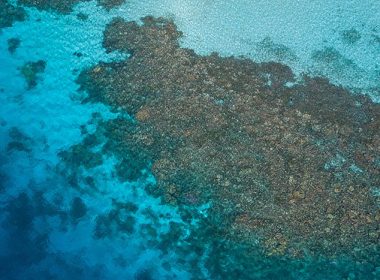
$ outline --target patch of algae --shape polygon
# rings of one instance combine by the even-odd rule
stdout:
[[[143,166],[150,166],[157,180],[157,188],[153,191],[167,202],[181,207],[211,202],[208,221],[216,230],[206,233],[208,238],[236,244],[259,244],[266,255],[300,259],[312,256],[332,259],[345,255],[357,263],[365,263],[373,269],[379,261],[380,214],[379,199],[371,195],[371,187],[380,185],[380,171],[376,163],[380,156],[380,108],[366,97],[354,95],[343,88],[331,84],[327,79],[305,77],[295,84],[293,73],[288,66],[277,63],[256,63],[247,59],[230,57],[224,58],[215,53],[208,56],[201,56],[188,49],[181,48],[177,40],[182,36],[172,21],[161,18],[144,17],[141,25],[118,18],[108,25],[104,34],[104,46],[108,52],[119,51],[131,54],[130,58],[122,62],[101,63],[83,72],[77,81],[88,93],[88,101],[105,103],[116,109],[123,110],[134,117],[133,121],[121,118],[109,121],[101,128],[109,140],[103,149],[116,155],[127,170],[132,165],[134,180]],[[338,155],[346,160],[340,165],[325,165]],[[361,172],[354,172],[350,166],[357,166]],[[245,258],[253,253],[247,248]]]

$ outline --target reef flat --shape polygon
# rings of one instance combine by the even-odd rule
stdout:
[[[124,180],[136,180],[143,175],[142,169],[149,166],[157,181],[156,189],[151,190],[167,203],[177,205],[189,214],[186,207],[207,204],[211,205],[207,222],[213,230],[207,232],[208,241],[229,244],[246,244],[244,269],[221,267],[215,268],[216,276],[228,279],[240,275],[249,279],[250,268],[246,267],[253,248],[258,246],[266,256],[295,261],[308,258],[336,260],[343,257],[352,261],[363,280],[374,276],[379,262],[380,215],[378,194],[380,182],[380,107],[366,97],[353,94],[322,77],[312,78],[305,75],[297,80],[288,66],[278,63],[257,63],[245,58],[221,57],[216,53],[206,56],[197,55],[194,51],[179,47],[180,33],[173,21],[162,18],[144,17],[141,24],[117,18],[108,25],[104,33],[104,46],[108,52],[119,51],[130,54],[130,58],[119,62],[101,63],[83,72],[78,79],[81,89],[88,93],[87,101],[104,103],[130,115],[133,119],[120,117],[104,123],[99,129],[109,139],[102,151],[114,154],[120,161],[117,175]],[[285,269],[286,263],[278,269]]]

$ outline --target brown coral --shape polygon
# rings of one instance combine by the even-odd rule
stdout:
[[[224,58],[217,55],[199,56],[191,50],[180,48],[178,40],[181,35],[172,21],[147,17],[142,20],[142,25],[117,19],[110,23],[105,32],[104,45],[108,51],[118,50],[131,53],[131,58],[123,62],[98,65],[82,74],[79,81],[92,100],[101,101],[134,115],[138,123],[133,125],[134,134],[140,141],[130,141],[131,125],[129,121],[118,120],[117,132],[109,135],[128,148],[113,151],[123,158],[120,150],[142,155],[152,161],[152,171],[163,194],[170,202],[189,203],[188,194],[197,194],[196,203],[212,201],[212,212],[228,218],[222,222],[232,240],[261,239],[269,254],[287,254],[298,257],[302,248],[312,254],[331,256],[344,253],[360,258],[372,258],[368,251],[376,250],[379,236],[378,205],[370,191],[371,187],[380,184],[378,160],[380,156],[380,135],[379,106],[362,96],[356,96],[322,78],[311,78],[306,76],[292,87],[287,87],[287,82],[295,80],[289,67],[278,63],[259,64],[244,58]]]

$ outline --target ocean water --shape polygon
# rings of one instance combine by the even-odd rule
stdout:
[[[162,203],[160,199],[151,195],[146,189],[155,186],[156,180],[147,168],[139,180],[131,182],[121,181],[116,174],[117,159],[105,154],[100,156],[101,164],[94,167],[82,163],[82,154],[70,158],[70,165],[63,158],[62,153],[81,143],[88,134],[94,133],[99,123],[119,117],[124,114],[99,103],[84,103],[85,93],[80,91],[76,80],[81,71],[100,62],[113,62],[127,59],[127,55],[118,52],[107,53],[102,45],[104,27],[116,16],[131,21],[148,15],[170,17],[184,34],[180,46],[194,49],[196,53],[204,55],[217,52],[224,56],[243,56],[258,61],[276,61],[288,64],[298,74],[324,75],[333,82],[359,93],[369,95],[374,102],[380,102],[380,2],[375,0],[325,1],[318,0],[310,1],[214,0],[188,0],[138,1],[132,0],[107,12],[94,1],[80,2],[69,15],[26,7],[26,19],[0,29],[0,198],[1,202],[0,229],[0,279],[189,279],[193,277],[191,269],[192,252],[182,255],[165,247],[165,241],[151,242],[153,236],[168,236],[166,242],[181,242],[198,223],[197,218],[187,222],[180,214],[178,206]],[[205,263],[197,279],[212,279]],[[8,49],[11,38],[20,39],[20,45],[11,53]],[[202,216],[207,216],[208,204],[192,209]],[[38,74],[30,64],[42,60],[46,63]],[[172,239],[173,224],[181,224],[182,228],[176,239]],[[356,279],[354,271],[338,279]],[[299,273],[298,279],[316,279],[309,275]],[[327,272],[319,274],[320,279],[331,279]],[[105,143],[92,147],[94,154]],[[84,20],[77,16],[81,13],[89,17]],[[379,279],[379,274],[372,274],[372,279]],[[284,279],[280,274],[270,279]]]

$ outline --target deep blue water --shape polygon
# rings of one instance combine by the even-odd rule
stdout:
[[[375,102],[380,100],[380,1],[270,1],[198,1],[150,0],[146,1],[131,1],[108,12],[92,2],[80,3],[71,14],[66,15],[26,8],[27,19],[0,30],[0,218],[0,279],[135,279],[190,279],[191,273],[174,252],[163,255],[162,248],[151,246],[147,232],[148,225],[159,233],[169,232],[171,221],[182,223],[176,207],[162,204],[144,191],[144,185],[154,185],[155,179],[147,173],[146,180],[130,183],[120,182],[115,175],[116,159],[104,156],[102,165],[95,168],[70,168],[62,162],[59,153],[82,141],[84,131],[94,131],[99,121],[116,117],[117,113],[100,104],[82,104],[83,92],[79,92],[75,81],[80,71],[101,61],[116,61],[123,58],[122,54],[107,54],[101,45],[104,27],[114,16],[121,16],[129,20],[135,20],[142,16],[152,14],[172,17],[185,35],[181,43],[201,54],[217,51],[224,55],[244,55],[259,61],[274,60],[285,62],[292,66],[296,73],[307,72],[327,75],[333,82],[370,95]],[[45,69],[36,75],[36,86],[29,88],[21,70],[24,63],[45,60]],[[12,53],[7,50],[9,38],[20,38],[20,46]],[[359,34],[350,42],[343,36],[347,30],[355,30]],[[117,203],[129,203],[134,210],[127,214]],[[118,220],[130,226],[130,230],[120,230]],[[86,21],[77,18],[79,11],[90,16]],[[207,216],[207,204],[198,211]],[[103,227],[97,237],[95,232],[98,226]],[[107,232],[107,237],[100,238],[102,230]],[[110,218],[109,213],[116,213],[117,219]],[[101,216],[105,222],[100,224]]]

